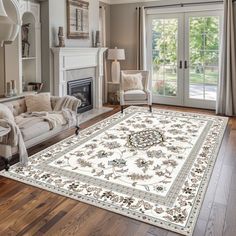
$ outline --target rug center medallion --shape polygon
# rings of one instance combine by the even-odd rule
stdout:
[[[128,136],[128,145],[131,147],[139,149],[147,149],[160,143],[163,142],[163,137],[162,135],[158,130],[154,129],[147,129],[145,130],[141,130],[143,131],[133,133]]]

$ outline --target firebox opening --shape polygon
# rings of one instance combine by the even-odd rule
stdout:
[[[67,84],[67,94],[75,97],[81,100],[82,104],[81,105],[78,109],[78,113],[82,113],[87,111],[93,109],[93,79],[91,78],[84,78],[86,79],[81,79],[70,81]]]

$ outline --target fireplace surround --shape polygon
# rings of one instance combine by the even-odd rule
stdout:
[[[73,70],[82,70],[90,68],[94,68],[95,72],[93,76],[94,77],[93,86],[94,90],[93,97],[93,109],[99,109],[103,108],[103,89],[105,81],[104,74],[104,54],[107,48],[84,48],[68,47],[63,48],[52,48],[54,56],[54,89],[53,93],[57,96],[63,97],[67,95],[67,84],[69,81],[69,72]]]

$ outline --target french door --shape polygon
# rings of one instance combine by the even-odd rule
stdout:
[[[152,72],[152,81],[153,101],[157,103],[175,105],[214,109],[216,102],[219,73],[219,65],[221,37],[221,33],[222,11],[204,11],[202,12],[176,13],[164,14],[155,14],[149,15],[147,24],[148,36],[147,42],[148,46],[148,62],[149,68]]]

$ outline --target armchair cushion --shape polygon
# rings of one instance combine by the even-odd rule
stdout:
[[[142,75],[141,73],[136,73],[138,74],[124,74],[123,77],[123,88],[125,91],[132,90],[143,90]]]
[[[35,112],[48,111],[52,111],[52,109],[50,97],[51,96],[50,93],[42,93],[34,95],[29,95],[25,97],[26,104],[27,110],[27,112]]]
[[[145,101],[147,98],[147,94],[142,90],[128,90],[130,91],[125,91],[124,94],[124,99],[127,101]]]

